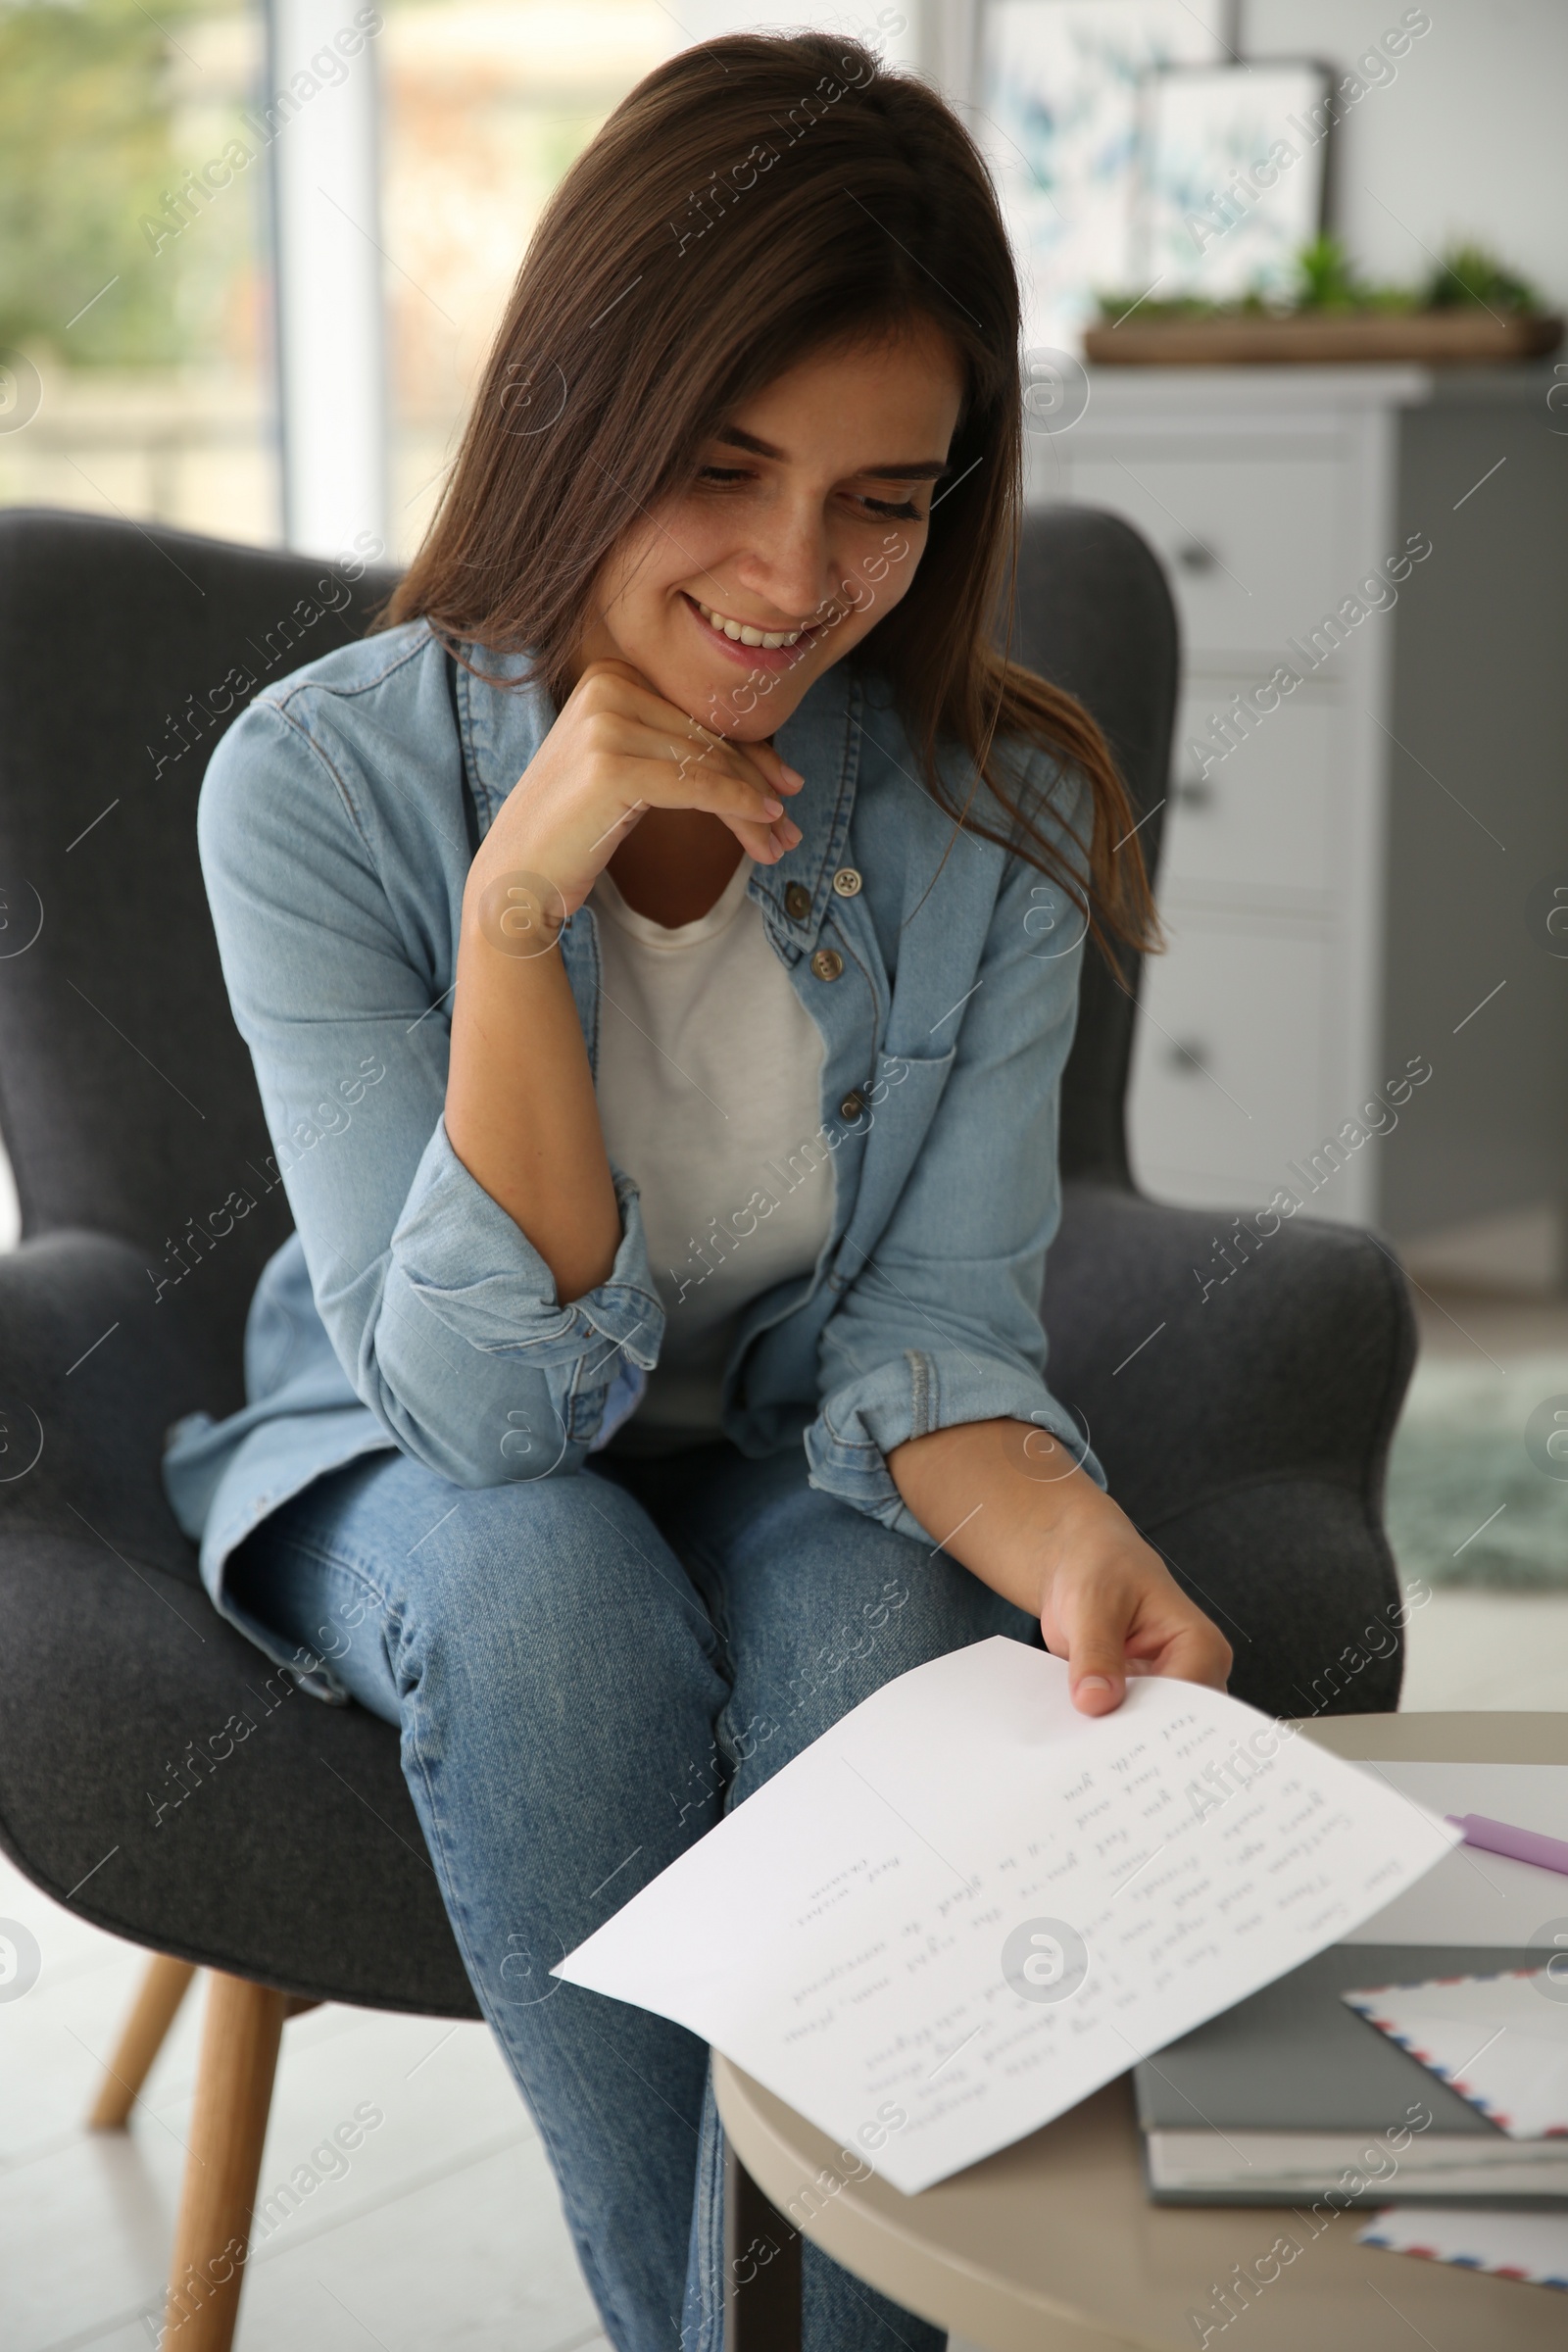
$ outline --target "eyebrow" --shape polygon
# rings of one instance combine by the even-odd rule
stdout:
[[[856,473],[878,479],[901,480],[941,479],[952,469],[945,461],[919,460],[900,463],[887,462],[870,465],[854,469]],[[771,460],[783,460],[784,452],[736,426],[728,424],[712,436],[718,443]]]

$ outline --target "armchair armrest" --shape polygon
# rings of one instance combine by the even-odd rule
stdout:
[[[1233,1644],[1232,1693],[1273,1714],[1390,1711],[1398,1703],[1406,1612],[1380,1514],[1388,1447],[1414,1357],[1414,1329],[1405,1281],[1391,1251],[1367,1232],[1298,1217],[1244,1256],[1231,1247],[1232,1272],[1215,1250],[1229,1220],[1150,1201],[1126,1191],[1083,1182],[1065,1187],[1063,1225],[1048,1261],[1045,1306],[1053,1392],[1084,1420],[1117,1500]]]
[[[1117,1189],[1086,1183],[1065,1186],[1063,1223],[1048,1261],[1045,1311],[1052,1390],[1083,1419],[1117,1498],[1146,1532],[1238,1488],[1283,1480],[1334,1485],[1379,1507],[1389,1444],[1414,1359],[1414,1325],[1404,1277],[1387,1247],[1362,1230],[1298,1216],[1245,1256],[1227,1243],[1235,1272],[1216,1251],[1229,1221],[1212,1211],[1171,1207]]]
[[[196,1552],[175,1522],[163,1491],[159,1468],[165,1430],[174,1419],[232,1388],[234,1375],[211,1363],[212,1340],[191,1313],[172,1299],[155,1303],[142,1253],[123,1239],[81,1229],[62,1229],[25,1242],[0,1258],[0,1542],[24,1529],[96,1540],[124,1558],[197,1582]]]

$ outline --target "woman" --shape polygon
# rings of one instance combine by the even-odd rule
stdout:
[[[200,844],[235,1016],[250,1046],[298,1228],[257,1290],[241,1415],[179,1425],[168,1479],[219,1607],[323,1696],[353,1697],[401,1727],[405,1768],[466,1965],[546,2142],[607,2331],[622,2352],[721,2341],[720,2145],[703,2049],[681,2029],[552,1980],[549,1968],[779,1765],[890,1676],[997,1632],[1063,1654],[1081,1709],[1113,1709],[1137,1670],[1223,1683],[1229,1649],[1105,1494],[1098,1465],[1043,1380],[1042,1267],[1057,1217],[1056,1108],[1086,934],[1144,940],[1152,918],[1123,786],[1085,712],[990,651],[990,621],[1014,544],[1021,472],[1017,290],[992,188],[965,131],[930,91],[839,38],[742,36],[693,48],[648,76],[565,176],[531,244],[436,520],[379,633],[272,688],[229,731],[203,785]],[[812,2352],[939,2344],[939,2334],[808,2252],[806,2335]]]

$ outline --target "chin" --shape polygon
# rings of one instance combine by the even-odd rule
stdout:
[[[792,716],[812,680],[795,687],[786,695],[777,692],[760,699],[756,710],[746,713],[735,713],[721,731],[728,739],[741,743],[758,743],[766,741]]]
[[[803,664],[801,671],[751,678],[727,665],[720,676],[707,665],[673,661],[660,662],[628,652],[620,657],[639,668],[655,691],[711,732],[738,743],[765,742],[794,712],[825,665]]]

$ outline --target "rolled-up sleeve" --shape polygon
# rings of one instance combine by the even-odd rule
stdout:
[[[812,1483],[902,1533],[935,1543],[950,1531],[923,1529],[904,1502],[886,1463],[889,1453],[910,1439],[968,1422],[1004,1418],[1031,1424],[1060,1440],[1070,1456],[1102,1486],[1106,1483],[1083,1426],[1048,1387],[1041,1304],[1047,1252],[1059,1221],[1058,1129],[1061,1079],[1074,1032],[1086,924],[1066,891],[1015,858],[1008,862],[934,1115],[895,1210],[824,1328],[819,1350],[819,1413],[805,1435]]]
[[[305,1254],[318,1312],[353,1389],[402,1449],[459,1486],[482,1487],[573,1469],[635,1404],[659,1350],[663,1316],[650,1276],[635,1187],[616,1175],[622,1233],[609,1278],[583,1297],[563,1303],[538,1250],[456,1155],[444,1124],[454,941],[436,936],[427,875],[418,887],[378,826],[375,798],[327,730],[307,729],[292,706],[255,704],[220,745],[203,785],[197,821],[200,852],[232,1010],[251,1053],[271,1142]],[[450,843],[452,924],[456,925],[466,856]]]

